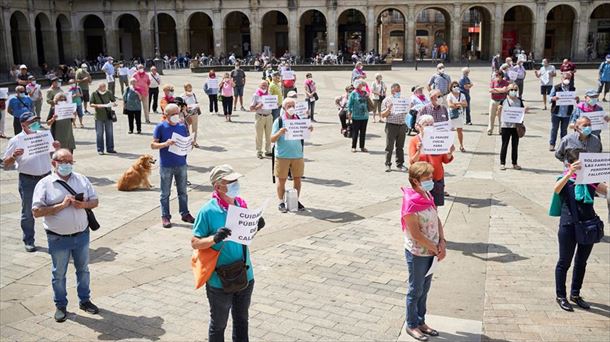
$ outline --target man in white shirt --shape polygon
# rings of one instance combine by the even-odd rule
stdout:
[[[101,69],[105,73],[106,81],[108,84],[108,89],[114,97],[115,95],[115,70],[113,62],[113,57],[109,56],[104,64]]]
[[[120,62],[118,71],[119,73],[119,81],[121,90],[121,94],[125,94],[124,93],[125,88],[129,87],[128,80],[131,76],[129,73],[129,69],[122,62],[121,64]]]
[[[548,60],[546,58],[542,60],[542,65],[539,70],[535,70],[535,74],[538,79],[539,77],[540,83],[541,94],[543,98],[544,110],[548,109],[546,108],[547,101],[547,95],[550,94],[553,87],[553,79],[556,75],[556,70],[554,66],[549,64]]]
[[[155,114],[157,114],[158,98],[159,92],[159,88],[161,81],[160,75],[157,71],[157,69],[154,65],[150,68],[149,79],[150,77],[149,94],[149,99],[150,105]]]
[[[51,169],[51,158],[49,153],[44,153],[31,156],[25,153],[24,146],[20,146],[20,142],[24,137],[35,133],[41,129],[40,118],[30,112],[25,112],[20,117],[20,122],[22,127],[22,131],[9,140],[3,159],[4,168],[8,169],[15,163],[19,176],[19,191],[21,198],[21,228],[23,232],[23,241],[27,252],[36,252],[35,241],[34,218],[32,215],[32,198],[35,187],[40,180],[50,173]],[[56,149],[60,147],[60,143],[56,141],[52,144]]]
[[[43,100],[43,94],[42,96],[41,86],[36,82],[36,78],[33,76],[28,76],[28,83],[25,87],[27,93],[30,98],[34,104],[35,114],[40,117],[41,116],[41,112]]]
[[[74,260],[74,266],[76,270],[77,288],[80,309],[92,314],[96,314],[100,311],[90,300],[89,245],[89,226],[86,209],[92,209],[98,206],[97,194],[89,180],[83,175],[73,172],[73,157],[68,149],[60,149],[53,153],[52,159],[53,173],[43,178],[36,186],[34,192],[32,210],[34,217],[43,217],[43,224],[48,240],[48,251],[51,256],[52,264],[52,285],[56,307],[55,320],[60,323],[67,319],[67,308],[66,273],[70,258]],[[75,192],[74,196],[68,188]]]

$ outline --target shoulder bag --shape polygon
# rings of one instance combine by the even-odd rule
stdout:
[[[517,123],[515,129],[516,127],[517,133],[519,138],[523,138],[525,136],[526,132],[526,128],[524,124],[525,123]],[[519,99],[521,104],[522,109],[524,107],[522,99]]]
[[[223,250],[221,246],[221,250],[217,251],[210,247],[211,248],[194,250],[193,254],[191,258],[191,264],[194,277],[195,281],[195,288],[198,289],[206,283],[212,275],[216,267],[217,261],[221,251]]]
[[[247,249],[246,245],[242,245],[243,249],[243,259],[224,266],[220,266],[215,269],[221,281],[222,287],[225,293],[235,293],[244,290],[248,286],[247,271],[249,267],[246,262]]]
[[[570,211],[572,215],[575,233],[575,237],[578,244],[589,245],[600,242],[604,235],[604,223],[597,215],[593,218],[583,221],[580,220],[577,203],[574,197],[570,197]]]
[[[84,209],[86,212],[88,222],[88,226],[91,230],[95,231],[99,229],[100,225],[97,220],[92,210],[93,209]],[[56,180],[59,184],[63,186],[71,195],[76,196],[77,194],[65,181],[61,180]]]

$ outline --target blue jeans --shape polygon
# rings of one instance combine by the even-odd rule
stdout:
[[[253,279],[244,290],[231,294],[225,293],[223,289],[212,287],[206,284],[206,293],[208,298],[210,310],[209,335],[209,342],[224,342],[224,332],[228,321],[229,311],[231,312],[233,320],[233,325],[232,340],[235,342],[249,342],[248,331],[248,312],[251,300],[254,284]]]
[[[20,223],[23,234],[22,239],[26,245],[34,245],[35,239],[35,221],[32,212],[32,208],[33,194],[35,187],[40,180],[46,176],[46,175],[35,176],[19,173],[19,183],[18,187],[22,202],[21,209],[21,218]]]
[[[427,295],[431,285],[432,275],[425,277],[425,276],[432,264],[433,260],[433,256],[416,256],[405,250],[406,260],[409,274],[408,279],[409,287],[406,299],[406,317],[407,325],[411,330],[419,326],[425,324],[425,320]]]
[[[579,296],[585,274],[587,261],[592,251],[593,245],[585,245],[577,244],[575,234],[575,226],[571,224],[560,225],[558,233],[559,247],[559,259],[557,263],[555,271],[556,289],[556,296],[562,298],[566,298],[566,286],[565,286],[567,274],[575,253],[574,266],[571,287],[571,296]]]
[[[273,109],[272,112],[272,116],[274,121],[279,117],[281,112],[281,108],[276,108],[278,109]]]
[[[97,149],[98,152],[104,152],[104,133],[106,140],[106,151],[110,152],[114,151],[113,125],[113,122],[110,120],[100,121],[102,120],[95,120],[96,139]]]
[[[465,120],[466,118],[466,123],[471,123],[471,109],[470,104],[471,98],[469,93],[462,93],[465,95],[467,103],[466,112],[465,110],[466,114]]]
[[[72,257],[76,271],[77,285],[77,292],[80,303],[86,302],[90,300],[90,275],[88,267],[89,261],[89,228],[81,233],[72,237],[47,234],[48,244],[48,251],[52,259],[52,284],[54,295],[54,301],[57,308],[64,308],[68,305],[66,286],[66,273],[70,258]]]
[[[317,102],[313,101],[307,101],[308,103],[309,115],[309,119],[314,120],[314,116],[315,104]]]
[[[169,203],[169,199],[171,192],[172,179],[175,178],[178,195],[179,205],[179,211],[182,216],[189,214],[188,206],[187,183],[187,165],[182,166],[172,167],[160,167],[160,183],[161,193],[160,198],[162,217],[171,218]]]
[[[564,137],[567,133],[567,129],[569,124],[570,118],[568,117],[561,117],[552,114],[551,116],[552,122],[552,126],[550,134],[550,139],[549,144],[555,146],[557,138],[557,132],[559,128],[561,128],[560,139]]]

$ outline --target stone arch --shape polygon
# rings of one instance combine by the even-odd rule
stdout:
[[[610,33],[606,27],[605,23],[610,21],[610,3],[602,3],[597,6],[592,8],[588,17],[589,18],[588,39],[589,46],[587,49],[587,59],[592,59],[603,58],[606,54],[610,52]]]
[[[528,53],[533,50],[534,26],[534,11],[530,6],[523,4],[519,4],[510,7],[504,12],[503,21],[502,57],[512,56],[515,48],[519,48],[526,51]]]
[[[192,55],[203,53],[207,55],[214,55],[214,42],[213,21],[209,14],[199,11],[191,14],[187,20],[189,33],[189,50]]]
[[[66,64],[70,62],[71,57],[74,57],[71,34],[72,30],[71,23],[68,17],[64,14],[59,14],[56,19],[56,24],[57,48],[59,60],[59,63]]]
[[[29,62],[37,62],[29,60],[30,52],[30,26],[26,15],[25,15],[20,11],[14,11],[10,17],[11,43],[10,41],[13,51],[13,64],[25,64]]]
[[[105,33],[105,24],[101,18],[94,14],[90,14],[82,18],[83,36],[84,40],[85,54],[87,60],[95,60],[99,54],[103,54],[106,50]]]
[[[261,51],[265,52],[267,46],[271,53],[278,57],[282,56],[284,52],[289,50],[289,27],[288,16],[286,16],[284,12],[277,10],[270,10],[261,16],[262,31],[261,42],[262,44]]]
[[[564,4],[560,4],[555,6],[548,11],[546,15],[546,23],[544,45],[544,57],[554,60],[562,59],[566,57],[572,57],[572,45],[575,41],[574,36],[576,32],[575,28],[575,24],[577,17],[577,10],[572,6]]]
[[[164,12],[158,12],[157,15],[159,38],[158,47],[161,58],[166,54],[170,56],[177,56],[178,52],[177,40],[176,19],[172,13]],[[155,18],[153,14],[151,21],[151,27],[153,35],[153,41],[156,34],[155,27]]]
[[[307,58],[312,58],[318,51],[326,51],[328,47],[327,16],[322,12],[315,9],[309,9],[300,14],[299,20],[300,32],[299,31],[300,51],[301,56],[305,62]]]
[[[45,13],[41,12],[36,15],[34,24],[37,56],[37,64],[40,65],[46,63],[51,66],[55,65],[58,61],[57,59],[56,48],[52,41],[54,40],[53,33],[53,28],[49,18]]]
[[[351,55],[355,51],[362,52],[367,51],[368,47],[366,45],[366,24],[367,26],[366,16],[359,9],[350,8],[341,12],[337,18],[338,36],[337,43],[338,41],[338,49]]]
[[[402,60],[405,52],[405,30],[406,16],[401,10],[391,7],[387,7],[380,12],[377,16],[376,22],[377,44],[375,48],[381,55],[387,54],[392,57],[390,58]]]
[[[451,20],[451,12],[443,6],[424,6],[417,12],[416,19],[416,28],[415,47],[416,51],[423,51],[423,57],[434,58],[440,58],[440,48],[443,43],[448,45],[451,41]],[[447,45],[447,59],[454,57],[450,55],[451,49]],[[425,36],[418,35],[417,32],[423,33],[425,31],[429,34]],[[438,52],[433,54],[434,49]]]
[[[125,60],[131,60],[135,57],[143,57],[143,52],[141,38],[141,26],[139,21],[136,16],[128,13],[124,13],[117,17],[116,22],[119,50],[119,58]]]
[[[249,51],[252,51],[251,40],[251,22],[249,17],[242,11],[231,11],[225,15],[224,22],[226,53],[234,53],[239,57],[245,57]]]
[[[471,5],[462,11],[461,16],[461,30],[460,34],[461,40],[461,55],[466,56],[472,59],[487,60],[491,59],[491,50],[493,47],[493,40],[492,11],[487,7],[483,5]]]

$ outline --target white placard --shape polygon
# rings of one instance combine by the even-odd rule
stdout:
[[[268,200],[264,202],[263,206],[257,209],[250,209],[238,207],[239,206],[230,205],[228,211],[225,226],[231,230],[231,235],[227,237],[225,241],[230,241],[249,246],[258,230],[258,223],[268,202]]]
[[[547,72],[545,72],[541,74],[540,77],[541,84],[546,85],[549,83],[549,73]]]
[[[511,70],[508,71],[508,76],[511,81],[513,81],[517,79],[518,75],[517,71]]]
[[[437,268],[438,264],[439,261],[437,256],[435,256],[434,255],[432,264],[429,269],[425,276],[426,278],[434,273],[436,268]]]
[[[441,132],[447,132],[452,130],[453,128],[450,120],[446,120],[448,121],[436,122],[433,124],[434,130],[434,131]]]
[[[525,108],[521,107],[517,107],[504,106],[502,107],[501,120],[502,122],[511,123],[522,123],[524,118],[525,110]]]
[[[409,100],[405,98],[392,98],[392,114],[407,114],[409,111]]]
[[[54,113],[57,117],[56,120],[61,120],[70,119],[74,118],[74,114],[76,110],[77,105],[73,103],[67,102],[65,103],[58,103],[54,108]]]
[[[597,111],[595,112],[581,112],[581,116],[583,116],[588,117],[591,121],[591,129],[595,131],[596,130],[608,130],[609,128],[609,123],[604,120],[605,116],[609,115],[607,114],[603,111]]]
[[[308,105],[307,101],[302,101],[304,102],[297,102],[295,106],[295,110],[294,114],[302,118],[305,117],[307,117]]]
[[[209,89],[218,89],[218,79],[214,78],[209,78],[207,81],[207,85]]]
[[[73,97],[71,92],[69,91],[68,91],[64,93],[66,100],[67,103],[69,104],[73,103]]]
[[[106,74],[106,81],[109,82],[114,82],[114,75],[110,74]]]
[[[197,103],[191,103],[193,104],[188,104],[187,106],[188,110],[193,110],[199,108],[199,104]]]
[[[47,153],[51,153],[55,151],[53,144],[54,140],[52,136],[50,131],[46,130],[41,130],[36,133],[24,135],[17,135],[18,139],[17,144],[18,148],[23,148],[24,152],[23,157],[30,157],[39,155]]]
[[[560,92],[556,92],[557,102],[556,100],[556,105],[560,106],[567,105],[574,105],[576,104],[575,97],[575,92],[573,91],[564,91]]]
[[[265,110],[270,110],[277,109],[278,107],[278,96],[276,95],[263,95],[265,96],[261,96],[261,98],[263,105],[262,109]]]
[[[6,99],[8,98],[8,94],[9,90],[8,88],[0,88],[0,99]]]
[[[283,120],[283,125],[287,130],[285,136],[285,140],[308,140],[310,137],[310,132],[309,128],[311,125],[311,120],[307,119],[301,119],[299,120]]]
[[[455,131],[437,131],[432,127],[429,126],[424,129],[424,136],[422,142],[422,149],[424,154],[435,155],[439,155],[449,153],[455,139]]]
[[[610,180],[610,153],[579,153],[579,159],[581,166],[581,170],[577,171],[576,184],[589,184],[607,182]]]
[[[186,156],[192,149],[192,137],[190,136],[185,137],[175,132],[172,135],[171,140],[175,142],[175,143],[169,146],[168,151],[177,155]]]
[[[295,79],[295,75],[293,70],[284,70],[281,72],[282,80],[293,80]]]

